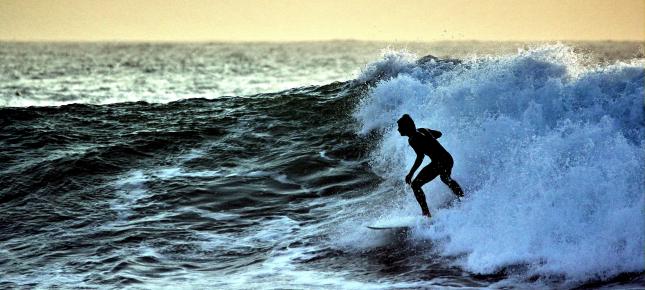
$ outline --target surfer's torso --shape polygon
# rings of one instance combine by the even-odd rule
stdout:
[[[414,135],[409,138],[409,143],[416,152],[427,155],[433,162],[448,163],[452,164],[453,160],[451,156],[443,146],[442,146],[428,129],[421,128],[416,131]]]

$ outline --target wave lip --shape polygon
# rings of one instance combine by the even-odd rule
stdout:
[[[514,265],[524,265],[520,277],[561,275],[568,282],[610,278],[626,272],[641,272],[645,270],[644,155],[643,88],[644,78],[643,59],[590,66],[585,64],[584,57],[565,45],[548,45],[520,51],[516,55],[467,59],[448,68],[424,67],[407,58],[399,58],[393,68],[405,68],[392,77],[378,81],[353,113],[360,125],[359,134],[377,130],[383,132],[381,144],[372,154],[372,168],[386,179],[384,186],[403,177],[415,157],[395,129],[396,119],[405,113],[410,114],[419,126],[430,127],[444,132],[442,142],[455,158],[454,177],[468,189],[466,201],[458,207],[435,211],[435,226],[418,234],[418,238],[436,240],[444,256],[464,256],[456,261],[462,268],[475,273],[492,274]],[[438,181],[426,186],[430,203],[448,195],[448,190]],[[391,58],[386,57],[381,64],[389,65]],[[404,202],[416,203],[411,197]],[[405,158],[400,158],[400,152],[406,152]]]

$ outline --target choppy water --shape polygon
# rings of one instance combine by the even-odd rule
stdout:
[[[393,51],[378,55],[386,44],[353,42],[281,44],[1,44],[0,94],[0,235],[0,283],[1,287],[192,288],[243,289],[323,288],[376,289],[435,287],[640,287],[645,281],[645,219],[643,86],[645,79],[642,45],[629,43],[597,43],[538,46],[517,50],[521,44],[410,44],[405,47],[419,55]],[[418,124],[443,131],[442,142],[455,158],[454,177],[466,188],[467,199],[451,208],[449,190],[437,180],[424,187],[434,217],[432,226],[418,225],[408,232],[371,231],[364,226],[385,220],[403,219],[420,212],[410,189],[402,181],[415,156],[393,127],[398,116],[409,112]],[[452,60],[417,58],[432,53]]]

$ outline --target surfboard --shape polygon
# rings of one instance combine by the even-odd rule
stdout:
[[[411,226],[390,226],[392,227],[384,226],[367,226],[367,228],[375,230],[407,230],[411,229]]]
[[[422,224],[429,224],[429,219],[423,216],[406,216],[402,217],[391,217],[383,219],[377,221],[373,224],[366,227],[373,230],[399,230],[399,231],[412,229],[414,226]]]

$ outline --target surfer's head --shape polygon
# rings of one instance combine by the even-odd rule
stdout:
[[[416,127],[413,120],[412,119],[408,114],[404,114],[397,122],[398,126],[398,131],[400,132],[401,136],[412,136],[412,134],[416,131]]]

